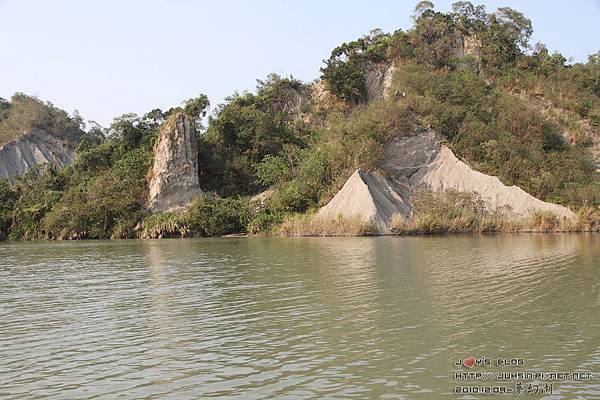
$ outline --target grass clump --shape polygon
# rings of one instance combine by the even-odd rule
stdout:
[[[191,231],[187,213],[168,212],[151,214],[143,220],[140,237],[146,239],[169,238],[184,238],[189,236]]]
[[[516,215],[509,209],[490,211],[485,207],[485,203],[477,193],[469,193],[452,190],[447,190],[443,192],[434,193],[424,192],[419,194],[413,201],[413,216],[408,221],[400,215],[394,215],[391,222],[391,229],[394,234],[432,234],[486,232],[585,232],[600,231],[600,210],[593,207],[583,207],[576,214],[576,219],[559,218],[555,213],[544,210],[536,210],[526,217]]]
[[[581,208],[577,213],[576,230],[590,232],[600,232],[600,208],[596,207],[596,208],[588,206]]]
[[[563,224],[555,214],[549,211],[541,210],[535,210],[529,217],[528,225],[527,228],[536,231],[547,232],[552,231],[559,230]]]
[[[413,217],[408,221],[397,215],[392,218],[391,229],[394,234],[434,234],[480,232],[512,232],[517,231],[523,226],[511,215],[510,210],[501,210],[493,212],[486,210],[484,202],[478,194],[457,191],[453,189],[438,193],[422,192],[413,200]]]
[[[285,219],[281,225],[277,227],[274,233],[281,236],[363,236],[372,235],[375,231],[373,224],[365,221],[359,217],[345,217],[341,215],[337,217],[328,217],[311,214],[293,215]]]

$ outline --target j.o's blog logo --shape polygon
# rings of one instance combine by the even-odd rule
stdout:
[[[492,365],[500,367],[507,366],[524,366],[524,359],[520,358],[499,358],[493,359],[486,357],[478,357],[470,356],[463,359],[459,359],[453,364],[456,366],[460,366],[468,368],[478,367],[483,366],[492,366]]]

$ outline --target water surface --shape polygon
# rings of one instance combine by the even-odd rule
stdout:
[[[600,371],[600,235],[526,235],[377,238],[229,239],[0,244],[0,399],[110,399],[114,398],[181,399],[218,398],[262,399],[381,398],[480,398],[453,395],[454,382],[455,360],[469,356],[524,358],[526,371]],[[553,399],[600,398],[600,381],[555,383]]]

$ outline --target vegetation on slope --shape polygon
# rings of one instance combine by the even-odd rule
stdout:
[[[114,120],[105,142],[81,147],[74,165],[61,171],[35,170],[12,186],[0,182],[0,236],[15,240],[38,238],[106,238],[222,235],[237,232],[264,233],[294,214],[309,211],[327,202],[356,168],[375,169],[381,159],[383,144],[393,135],[411,132],[418,127],[431,126],[461,158],[480,171],[497,176],[506,184],[515,184],[542,199],[582,210],[579,227],[596,227],[600,202],[600,178],[588,149],[597,141],[600,122],[600,54],[591,55],[587,63],[569,64],[561,53],[550,54],[542,44],[530,46],[531,22],[517,11],[503,7],[491,13],[466,1],[455,3],[450,13],[437,12],[429,1],[416,5],[413,29],[388,34],[378,30],[334,49],[322,68],[321,83],[307,85],[295,79],[273,75],[258,83],[256,93],[236,93],[216,108],[205,129],[200,125],[209,103],[204,95],[185,103],[182,110],[197,119],[202,190],[215,193],[193,203],[187,212],[150,215],[145,209],[146,175],[152,161],[152,146],[160,125],[172,111],[153,110],[141,117],[129,113]],[[10,102],[0,101],[0,141],[14,138],[25,128],[37,127],[67,137],[81,128],[81,121],[35,99],[18,94]],[[431,198],[416,202],[420,222],[439,216],[445,218],[441,231],[493,230],[502,223],[495,216],[483,215],[458,193],[451,203],[461,204],[461,215],[439,213],[439,207],[449,207],[447,199]],[[368,68],[395,65],[392,91],[388,99],[368,102],[365,72]],[[365,229],[361,224],[334,221],[315,228],[315,232]],[[293,218],[281,227],[291,234],[307,220]],[[401,229],[428,232],[439,232],[424,225]],[[259,201],[251,197],[268,188],[270,195]],[[540,225],[550,225],[550,216],[537,216]]]
[[[102,139],[102,132],[95,125],[87,132],[82,131],[85,125],[81,116],[76,111],[73,116],[49,103],[45,103],[36,98],[17,92],[10,101],[0,98],[0,146],[31,131],[41,130],[59,139],[68,141],[75,146],[79,145],[82,141],[88,144],[98,144]]]
[[[394,234],[432,234],[478,232],[518,232],[522,231],[541,232],[600,231],[600,212],[590,207],[584,207],[579,211],[575,220],[561,220],[551,212],[538,210],[534,212],[526,219],[516,217],[508,210],[499,210],[492,212],[486,209],[480,196],[475,193],[466,193],[453,190],[449,190],[438,193],[420,193],[413,201],[413,217],[409,222],[398,216],[393,218],[391,226]]]

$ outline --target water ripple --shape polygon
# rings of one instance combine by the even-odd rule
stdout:
[[[222,239],[62,243],[0,244],[0,397],[4,399],[45,398],[80,399],[144,398],[159,399],[235,398],[248,399],[395,398],[451,399],[453,360],[469,355],[525,357],[528,370],[600,370],[600,237],[592,235],[503,235],[425,238]],[[555,398],[600,398],[600,382],[576,383],[560,383]]]

